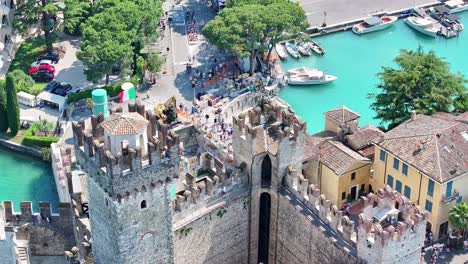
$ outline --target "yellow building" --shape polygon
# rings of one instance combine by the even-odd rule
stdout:
[[[349,148],[339,141],[333,140],[326,140],[318,146],[320,151],[319,168],[319,181],[317,186],[326,197],[334,204],[341,206],[344,201],[349,200],[357,200],[363,193],[368,191],[369,176],[372,163],[369,159],[362,156]]]
[[[434,239],[440,238],[447,234],[449,225],[448,220],[448,211],[457,203],[465,200],[468,196],[468,113],[457,116],[445,113],[441,113],[431,116],[413,114],[411,119],[386,133],[382,140],[375,144],[374,172],[370,182],[374,191],[388,185],[430,212],[428,227],[432,229]]]
[[[344,201],[349,200],[357,200],[364,192],[369,193],[369,185],[370,172],[372,165],[371,159],[374,152],[374,148],[372,141],[383,136],[383,132],[372,126],[359,127],[358,123],[360,115],[343,106],[324,113],[325,117],[325,130],[317,134],[310,136],[306,136],[305,143],[305,158],[303,164],[303,174],[311,183],[315,184],[328,199],[333,203],[341,207]]]

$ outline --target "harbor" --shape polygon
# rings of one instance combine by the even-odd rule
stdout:
[[[315,55],[298,59],[290,58],[283,60],[282,65],[285,72],[291,69],[305,66],[318,69],[338,77],[336,81],[332,83],[318,86],[297,87],[287,86],[281,89],[279,96],[290,104],[295,110],[308,124],[308,131],[312,133],[321,131],[324,120],[323,113],[328,110],[339,105],[345,105],[361,114],[361,122],[365,124],[369,123],[377,126],[381,123],[373,118],[375,114],[369,107],[371,101],[368,97],[368,93],[375,92],[378,81],[376,74],[382,70],[382,66],[395,67],[393,59],[401,49],[416,50],[420,45],[425,51],[434,50],[437,56],[443,57],[451,66],[454,72],[468,73],[468,66],[465,62],[468,58],[464,50],[468,42],[468,35],[462,31],[457,38],[446,39],[442,37],[433,38],[422,34],[414,30],[405,24],[403,20],[399,19],[390,27],[384,30],[361,35],[357,35],[349,30],[312,38],[326,50],[326,54],[322,56]],[[458,13],[462,21],[468,21],[468,11]],[[358,60],[360,67],[355,67]]]

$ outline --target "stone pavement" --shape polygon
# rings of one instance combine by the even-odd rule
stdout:
[[[435,262],[438,264],[444,264],[448,263],[453,264],[467,264],[468,262],[468,249],[464,249],[466,250],[457,250],[450,252],[445,252],[439,255],[439,259]],[[422,263],[433,264],[432,260],[431,259],[431,253],[429,252],[424,255],[424,258],[422,262]]]
[[[31,264],[67,264],[68,262],[66,261],[64,256],[32,256],[31,259]]]
[[[148,89],[142,89],[139,91],[146,104],[151,105],[165,101],[174,95],[178,103],[190,104],[195,94],[205,89],[200,88],[192,89],[190,80],[189,79],[190,75],[186,72],[186,63],[190,60],[193,66],[205,71],[211,67],[209,59],[212,55],[223,59],[224,54],[202,40],[196,45],[188,45],[187,33],[184,27],[178,26],[172,28],[167,26],[160,42],[162,55],[166,56],[166,64],[163,68],[168,72],[157,78],[157,83],[153,85]],[[208,21],[214,18],[216,13],[208,7],[206,0],[183,0],[180,5],[184,6],[185,11],[195,11],[194,18],[200,26],[199,28],[200,38],[202,26]],[[175,6],[174,1],[170,0],[163,3],[163,9],[168,12]],[[146,99],[147,93],[151,98]],[[169,46],[169,52],[165,49]]]
[[[298,0],[304,9],[311,27],[320,27],[324,20],[324,12],[326,12],[326,16],[325,20],[328,26],[358,19],[370,16],[375,13],[388,12],[411,8],[417,6],[438,2],[434,0],[356,0]]]

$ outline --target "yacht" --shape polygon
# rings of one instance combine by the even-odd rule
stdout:
[[[324,84],[332,82],[338,78],[335,76],[329,75],[319,70],[305,67],[300,67],[302,68],[298,68],[287,71],[290,75],[288,82],[289,85],[313,85]]]
[[[425,18],[413,16],[410,16],[404,20],[406,24],[407,24],[411,27],[417,31],[421,33],[432,37],[436,37],[439,30],[431,20]]]
[[[285,44],[287,52],[293,57],[297,59],[299,59],[301,57],[297,49],[293,43],[288,42],[288,43]]]
[[[468,10],[468,4],[464,4],[466,3],[462,0],[451,0],[444,3],[447,8],[449,9],[451,14]]]
[[[361,34],[382,30],[388,27],[397,21],[398,17],[394,16],[389,16],[377,17],[373,16],[375,17],[370,17],[365,19],[363,22],[353,26],[352,31],[357,34]]]
[[[288,58],[288,54],[285,48],[282,44],[279,43],[275,45],[275,49],[278,55],[282,60],[283,58],[283,60]]]

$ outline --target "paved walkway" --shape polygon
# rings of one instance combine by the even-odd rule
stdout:
[[[376,13],[396,11],[397,10],[408,9],[413,7],[436,2],[435,0],[357,0],[298,0],[305,11],[311,27],[319,27],[324,21],[324,12],[326,12],[326,16],[325,20],[328,26],[349,21],[355,20],[366,17]]]

